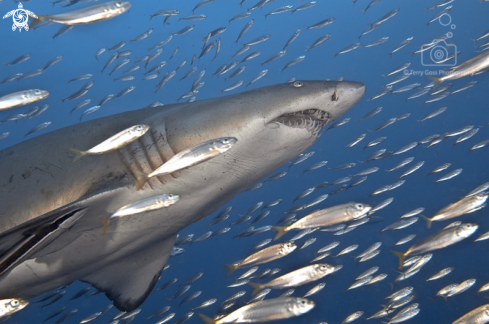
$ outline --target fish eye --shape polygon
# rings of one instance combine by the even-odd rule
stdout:
[[[363,204],[356,204],[356,208],[359,209],[363,209],[364,208]]]
[[[306,305],[306,301],[305,300],[301,300],[301,303],[302,305]]]
[[[119,1],[115,3],[117,7],[120,7],[122,4],[123,3]]]
[[[303,82],[301,81],[295,81],[293,84],[294,87],[299,88],[303,86]]]
[[[15,300],[14,300],[10,302],[10,305],[14,307],[19,305],[19,301]]]
[[[36,89],[35,94],[40,94],[41,93],[40,90],[37,90]]]

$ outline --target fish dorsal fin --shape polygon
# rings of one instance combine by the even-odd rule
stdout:
[[[128,312],[133,310],[141,305],[152,291],[159,277],[161,272],[167,261],[172,249],[176,236],[172,236],[155,243],[144,249],[137,251],[106,266],[81,279],[82,282],[86,282],[91,284],[96,288],[104,292],[109,299],[114,301],[113,305],[122,311]]]

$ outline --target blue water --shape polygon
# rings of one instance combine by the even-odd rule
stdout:
[[[178,97],[189,90],[198,72],[183,81],[177,82],[191,67],[189,63],[193,54],[200,54],[203,35],[219,27],[228,27],[221,37],[221,54],[213,61],[215,49],[192,64],[207,69],[197,100],[220,96],[222,90],[241,79],[247,84],[263,67],[270,69],[267,75],[247,89],[285,82],[293,77],[300,79],[343,79],[364,82],[368,87],[363,99],[341,118],[352,118],[346,125],[325,132],[311,149],[315,154],[311,159],[290,169],[287,175],[256,190],[243,193],[227,204],[234,207],[228,221],[207,228],[213,215],[185,229],[180,235],[194,233],[196,238],[207,231],[220,229],[235,220],[256,202],[285,199],[280,205],[271,208],[272,213],[255,226],[275,224],[291,206],[291,201],[302,191],[323,181],[331,181],[373,166],[389,170],[405,157],[414,156],[414,162],[426,161],[421,169],[405,178],[405,184],[392,191],[368,198],[370,193],[381,186],[394,183],[406,168],[389,173],[382,171],[369,175],[363,184],[332,196],[314,208],[322,208],[352,201],[368,203],[373,206],[390,197],[394,198],[393,203],[375,214],[383,218],[383,222],[363,226],[343,236],[334,236],[325,232],[316,232],[297,241],[298,246],[311,237],[318,238],[314,244],[283,259],[260,267],[280,268],[283,274],[309,264],[318,249],[335,240],[342,242],[333,254],[352,244],[361,245],[352,255],[356,255],[378,240],[382,242],[380,256],[358,265],[347,255],[336,258],[328,257],[323,262],[344,267],[340,271],[321,280],[327,283],[323,290],[309,298],[316,302],[316,308],[304,316],[288,320],[289,323],[339,323],[354,311],[364,311],[367,317],[380,310],[386,296],[393,292],[388,284],[396,278],[397,259],[388,252],[399,239],[413,233],[417,234],[414,243],[450,223],[441,221],[428,230],[423,219],[406,229],[380,234],[380,230],[397,220],[402,214],[418,207],[425,207],[424,214],[430,216],[443,207],[457,200],[488,179],[487,160],[489,152],[487,148],[468,153],[474,144],[489,138],[487,129],[481,128],[473,138],[454,147],[455,136],[427,149],[424,145],[397,156],[363,164],[359,163],[380,147],[394,151],[409,143],[437,133],[442,134],[467,125],[484,126],[489,120],[487,108],[489,80],[487,74],[456,80],[452,90],[471,81],[477,81],[476,86],[435,103],[423,104],[427,96],[408,101],[404,100],[418,90],[388,95],[373,101],[366,101],[399,73],[389,78],[382,76],[403,63],[410,62],[412,71],[440,71],[439,67],[423,67],[420,54],[411,54],[421,46],[444,33],[453,32],[453,37],[446,42],[454,43],[461,52],[456,58],[459,63],[477,55],[473,40],[485,32],[489,3],[456,0],[448,16],[427,26],[429,20],[444,9],[425,11],[436,1],[382,1],[363,13],[369,1],[359,0],[354,7],[351,1],[318,0],[316,7],[303,11],[269,16],[265,21],[263,14],[287,4],[298,6],[306,2],[297,0],[271,2],[262,9],[254,10],[249,18],[228,23],[228,19],[252,6],[255,0],[247,0],[240,9],[237,1],[218,0],[196,10],[195,14],[207,14],[207,20],[190,22],[171,18],[166,26],[162,25],[163,17],[155,17],[149,22],[149,15],[161,9],[178,9],[181,17],[189,15],[197,1],[134,1],[129,12],[108,21],[78,26],[53,40],[59,26],[55,25],[27,32],[13,32],[11,17],[0,22],[0,60],[5,63],[29,52],[33,57],[21,64],[0,68],[0,79],[19,72],[25,73],[42,67],[55,56],[63,55],[63,60],[51,67],[42,75],[0,85],[0,95],[31,88],[48,89],[51,96],[37,104],[49,104],[49,109],[36,118],[0,124],[0,133],[11,132],[9,136],[0,142],[0,150],[38,135],[78,123],[81,113],[107,95],[135,84],[135,91],[107,103],[96,113],[87,116],[82,120],[89,120],[143,107],[158,100],[166,104],[175,103]],[[418,274],[403,282],[395,284],[396,289],[413,285],[421,311],[411,322],[426,323],[450,323],[469,311],[488,302],[483,295],[473,295],[489,278],[487,274],[486,241],[473,243],[474,238],[489,230],[489,222],[484,219],[487,209],[460,217],[460,221],[478,223],[480,229],[470,238],[454,246],[435,252],[433,258]],[[167,304],[176,315],[171,323],[205,300],[215,297],[219,302],[199,311],[209,316],[216,312],[221,302],[239,290],[247,290],[238,307],[250,298],[251,287],[226,288],[245,268],[226,278],[222,265],[243,259],[252,246],[275,233],[268,232],[247,238],[231,238],[249,225],[241,224],[233,227],[230,232],[184,248],[186,253],[169,259],[170,268],[163,272],[157,287],[176,276],[182,282],[201,270],[204,274],[186,295],[199,290],[203,292],[198,298],[179,307],[180,298],[166,302],[178,290],[177,283],[164,291],[152,291],[133,323],[157,322],[143,319]],[[121,41],[127,42],[123,50],[132,50],[131,62],[112,76],[118,77],[156,43],[189,24],[196,24],[195,30],[181,36],[176,36],[165,46],[162,54],[148,66],[168,59],[177,46],[179,51],[160,72],[173,71],[184,58],[188,63],[155,95],[153,86],[162,78],[142,82],[143,69],[128,74],[137,76],[133,82],[112,81],[108,74],[116,64],[99,73],[112,52],[94,57],[99,48],[112,46]],[[103,294],[67,302],[70,297],[86,285],[75,281],[60,301],[41,310],[39,304],[33,304],[13,316],[11,323],[37,323],[66,303],[68,311],[76,307],[79,311],[65,323],[75,323],[111,303]],[[372,48],[361,48],[334,58],[334,53],[355,42],[368,25],[396,7],[401,9],[397,15],[360,40],[364,44],[388,35],[388,42]],[[211,76],[221,64],[239,60],[254,50],[262,50],[261,56],[245,63],[248,68],[239,76],[227,81]],[[373,266],[380,266],[379,273],[389,274],[384,281],[344,293],[357,275]],[[466,292],[445,301],[441,299],[430,300],[440,288],[452,283],[459,283],[470,278],[477,278],[477,284]],[[61,103],[62,99],[77,91],[86,81],[66,83],[70,78],[92,72],[95,84],[83,98]],[[87,6],[83,3],[63,9],[46,1],[24,2],[24,8],[39,14],[56,13]],[[288,48],[285,57],[263,66],[259,64],[281,49],[297,28],[303,29],[300,35]],[[235,58],[230,58],[245,42],[268,33],[273,37]],[[410,112],[410,117],[372,134],[368,133],[386,119]],[[456,267],[452,273],[440,280],[425,282],[428,277],[448,266]],[[430,81],[424,76],[412,75],[407,81],[394,85],[394,89],[416,82],[426,85]],[[331,33],[331,40],[308,52],[304,49],[325,33]],[[462,174],[449,181],[434,183],[437,178],[457,168],[463,168]],[[306,30],[307,26],[330,17],[336,17],[335,23],[319,29]],[[440,107],[449,107],[443,114],[420,124],[418,120]],[[50,120],[51,126],[29,137],[23,137],[32,127]],[[427,177],[428,171],[445,162],[453,163],[449,170]],[[412,36],[414,41],[391,57],[387,54],[403,40]],[[254,17],[254,24],[237,45],[234,41],[244,25]],[[0,120],[17,113],[21,113],[36,105],[32,105],[0,112]],[[326,167],[302,175],[304,168],[323,160],[329,161]],[[89,105],[70,116],[69,112],[77,103],[87,98],[93,99]],[[366,142],[385,135],[388,139],[380,145],[362,150]],[[366,113],[379,106],[383,107],[382,112],[369,120],[357,122]],[[334,189],[330,187],[318,190],[294,206],[311,200]],[[301,55],[307,55],[304,61],[281,72],[284,64]],[[0,5],[2,14],[17,8],[17,3],[5,0]],[[366,139],[352,148],[343,148],[361,133],[367,133]],[[355,161],[357,167],[347,170],[331,170],[327,168]],[[150,28],[155,28],[149,37],[139,42],[128,42]],[[296,289],[294,296],[303,296],[316,282]],[[114,308],[96,322],[108,322],[118,311]],[[413,243],[393,248],[405,252]],[[267,298],[279,296],[283,291],[272,291]],[[195,314],[187,323],[200,323]],[[244,85],[230,93],[245,91]],[[291,238],[294,234],[289,233],[282,240]],[[287,165],[277,171],[287,171]],[[309,210],[297,214],[303,217]]]

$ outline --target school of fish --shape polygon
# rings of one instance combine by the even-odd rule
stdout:
[[[445,133],[416,138],[419,125],[441,119],[452,108],[445,98],[470,89],[485,81],[486,75],[476,76],[489,70],[489,41],[489,31],[474,36],[476,49],[470,59],[452,66],[444,76],[429,76],[424,85],[418,82],[396,87],[410,77],[411,62],[400,62],[395,69],[383,71],[385,78],[395,76],[368,100],[378,100],[385,95],[409,92],[405,99],[433,108],[412,125],[413,131],[406,139],[407,144],[394,150],[374,149],[389,140],[387,136],[375,137],[378,132],[405,119],[412,122],[411,111],[395,116],[382,107],[371,108],[358,122],[375,118],[377,122],[367,131],[344,141],[345,150],[367,150],[369,156],[329,167],[328,161],[315,159],[319,154],[312,151],[299,155],[279,172],[249,188],[250,192],[270,185],[285,177],[306,177],[314,173],[318,184],[304,189],[299,179],[292,190],[294,197],[291,207],[278,212],[287,202],[283,198],[258,202],[232,216],[233,206],[226,207],[204,225],[213,226],[225,222],[231,222],[217,230],[206,230],[201,225],[199,234],[182,234],[175,243],[172,257],[186,252],[182,246],[188,244],[188,250],[198,249],[193,244],[234,230],[236,237],[249,239],[253,248],[235,251],[235,255],[221,257],[228,276],[243,269],[233,282],[214,282],[229,288],[230,298],[214,295],[212,291],[192,291],[192,284],[206,274],[200,272],[181,283],[178,290],[157,310],[145,317],[162,324],[178,317],[173,323],[180,324],[190,319],[199,308],[198,317],[206,324],[237,323],[257,323],[303,316],[317,306],[326,322],[331,304],[347,299],[360,290],[369,291],[369,285],[393,287],[391,294],[375,301],[380,310],[363,306],[361,300],[355,302],[356,312],[341,314],[346,324],[363,317],[368,320],[381,319],[386,323],[415,322],[421,310],[431,312],[432,305],[420,300],[417,290],[429,291],[431,298],[441,297],[447,301],[479,284],[477,297],[471,300],[474,308],[451,319],[453,324],[489,323],[489,306],[479,297],[489,290],[489,278],[467,278],[461,282],[449,279],[452,273],[464,270],[451,265],[451,254],[471,249],[468,240],[487,244],[489,226],[481,220],[489,193],[489,183],[481,179],[477,188],[461,188],[462,196],[435,203],[443,208],[431,214],[432,206],[401,208],[379,217],[383,208],[394,206],[400,198],[392,191],[412,181],[413,175],[422,173],[436,184],[461,176],[465,167],[444,161],[431,170],[426,170],[427,161],[408,156],[414,149],[429,152],[433,145],[466,145],[463,154],[489,146],[489,139],[470,140],[481,133],[486,125],[462,125],[457,129],[446,129]],[[167,44],[180,42],[180,37],[198,28],[198,21],[209,19],[203,12],[212,6],[219,6],[219,1],[201,0],[189,12],[168,7],[157,11],[147,7],[149,20],[162,19],[164,25],[176,20],[191,21],[186,27],[177,28],[149,49],[148,54],[136,59],[130,56],[144,39],[151,37],[154,29],[150,28],[130,40],[119,34],[120,42],[95,50],[94,65],[106,57],[101,73],[108,70],[115,83],[161,79],[154,86],[156,94],[179,73],[180,82],[198,72],[189,90],[176,99],[193,102],[207,81],[202,81],[207,71],[205,60],[215,61],[224,46],[236,46],[219,38],[228,28],[222,27],[207,32],[193,55],[187,57],[173,70],[160,72],[178,52],[177,46],[167,60],[155,63]],[[313,21],[298,29],[276,53],[256,66],[262,51],[256,46],[275,36],[263,29],[263,35],[246,41],[234,56],[236,61],[222,65],[211,75],[220,76],[230,73],[226,80],[237,77],[247,69],[254,68],[258,74],[247,83],[246,88],[263,78],[270,72],[260,66],[281,59],[284,71],[306,60],[308,52],[328,42],[335,32],[328,31],[307,47],[304,55],[282,59],[300,34],[312,29],[329,28],[342,22],[329,15],[325,20]],[[63,9],[62,13],[39,15],[30,25],[32,30],[58,23],[60,28],[53,38],[59,37],[77,25],[96,23],[131,13],[131,2],[111,1],[85,5],[80,9]],[[272,6],[273,0],[262,0],[250,5],[251,0],[241,0],[234,16],[225,18],[229,24],[246,21],[235,41],[237,45],[258,19],[272,20],[269,16],[291,14],[290,22],[302,26],[294,17],[302,11],[313,12],[320,1],[292,1],[290,5]],[[183,150],[150,174],[133,170],[138,182],[136,191],[152,176],[174,172],[209,160],[233,148],[236,138],[217,138]],[[2,119],[0,123],[36,118],[49,107],[45,104],[25,110],[21,107],[50,97],[51,87],[46,83],[46,89],[25,89],[18,85],[18,91],[0,95],[0,110],[15,109],[17,113]],[[73,162],[115,150],[136,140],[148,131],[148,125],[135,125],[109,137],[93,148],[66,148],[73,156]],[[0,321],[6,321],[29,305],[49,306],[68,296],[68,287],[60,287],[31,301],[12,299],[0,301]],[[381,168],[369,165],[386,158],[392,158],[387,174],[395,174],[397,181],[385,181],[382,186],[369,188],[369,194],[356,202],[344,195],[340,203],[328,203],[333,195],[348,192],[374,177],[380,178]],[[178,203],[179,196],[169,193],[122,206],[109,218],[103,220],[106,227],[111,218],[131,216]],[[387,36],[366,43],[361,38],[400,15],[403,9],[393,7],[368,27],[353,43],[335,51],[329,60],[349,52],[381,45],[389,41]],[[419,10],[434,10],[433,18],[425,23],[429,26],[463,5],[462,0],[442,0]],[[0,85],[42,75],[50,67],[62,60],[64,56],[56,56],[42,68],[30,72],[6,74]],[[85,97],[95,82],[89,80],[80,89],[59,101],[77,102],[70,114],[90,104],[92,100]],[[59,304],[50,314],[39,319],[59,324],[78,314],[78,309]],[[133,84],[102,98],[98,104],[81,112],[79,120],[100,110],[104,104],[137,90]],[[412,49],[413,59],[449,40],[452,36],[447,32]],[[346,297],[335,292],[334,300],[325,301],[329,286],[341,276],[348,277],[349,285],[343,287]],[[127,324],[136,319],[142,308],[128,313],[120,312],[110,316],[110,324]],[[69,301],[99,294],[97,289],[87,286],[65,299],[65,304]],[[29,53],[4,61],[5,68],[16,67],[36,56]],[[180,279],[167,276],[168,269],[159,278],[166,282],[157,286],[154,293],[171,288]],[[100,311],[77,319],[79,324],[94,321],[112,309],[111,304]],[[378,255],[389,250],[399,267],[377,263]],[[391,58],[415,40],[410,36],[387,51]],[[328,125],[324,137],[333,136],[334,129],[352,121],[350,116]],[[258,269],[263,265],[284,258],[288,271],[277,268]],[[451,42],[454,51],[433,63],[440,64],[455,61],[459,52]],[[92,79],[93,73],[66,77],[67,84]],[[221,90],[221,94],[243,88],[245,80],[241,79]],[[51,121],[45,121],[32,128],[25,136],[39,132],[51,125]],[[62,8],[93,0],[56,0],[52,4],[64,3]],[[412,227],[418,220],[427,222],[427,230],[413,232]],[[363,10],[368,15],[380,0],[371,0]],[[187,313],[178,306],[195,300]],[[253,236],[268,232],[269,238],[253,240]],[[374,204],[377,195],[394,196]],[[441,108],[427,105],[442,100],[446,103]],[[294,290],[302,285],[308,292],[298,295]],[[329,172],[336,173],[348,170],[335,180]],[[360,1],[354,0],[352,10],[359,10]],[[169,302],[186,295],[177,306]],[[0,132],[0,140],[7,138],[11,132]],[[467,81],[451,89],[460,77]],[[187,65],[190,69],[184,74],[177,71]],[[480,6],[486,10],[488,0],[482,0]],[[484,157],[467,155],[467,159],[485,159]],[[148,107],[164,106],[159,100]],[[120,70],[129,63],[134,64],[125,71]],[[231,293],[235,287],[242,287],[238,293]],[[270,225],[254,226],[259,221]],[[421,268],[435,264],[429,271]],[[485,259],[483,254],[470,257]],[[329,181],[319,180],[325,174]]]

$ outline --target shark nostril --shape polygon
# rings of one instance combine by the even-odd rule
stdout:
[[[338,101],[339,99],[337,88],[335,88],[335,90],[332,96],[331,95],[331,100],[334,101]]]

